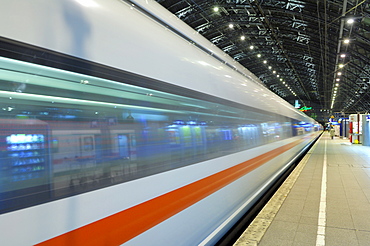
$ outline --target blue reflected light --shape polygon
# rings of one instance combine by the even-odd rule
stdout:
[[[180,120],[176,120],[171,124],[176,125],[185,125],[184,121]]]
[[[197,125],[196,121],[188,121],[187,124],[190,125]]]

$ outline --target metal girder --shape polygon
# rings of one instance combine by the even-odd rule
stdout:
[[[367,69],[370,63],[370,5],[369,1],[339,0],[219,0],[215,1],[199,0],[156,0],[161,4],[239,62],[262,80],[273,91],[285,99],[292,99],[291,93],[271,71],[275,69],[290,86],[305,103],[321,107],[321,112],[330,113],[329,104],[334,88],[336,72],[343,71],[341,85],[338,89],[337,101],[332,110],[341,111],[351,110],[358,111],[369,105],[370,100],[369,89],[370,78]],[[348,16],[357,16],[356,22],[351,26],[344,23]],[[353,40],[347,45],[342,44],[343,39],[348,36]],[[348,53],[346,58],[338,57],[341,52]],[[337,67],[342,61],[345,65],[342,70]],[[212,9],[216,5],[220,8],[218,13]],[[240,40],[241,35],[245,36],[245,41]],[[234,25],[233,29],[228,28],[230,23]],[[253,50],[248,49],[251,45],[255,46]],[[264,65],[263,60],[269,61]]]

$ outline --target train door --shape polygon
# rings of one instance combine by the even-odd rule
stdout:
[[[171,158],[173,162],[181,161],[183,159],[188,159],[191,157],[195,157],[203,155],[206,153],[205,137],[205,133],[204,126],[195,125],[195,123],[191,122],[186,125],[183,121],[179,121],[175,123],[177,124],[170,125],[166,130],[170,145],[171,151]]]
[[[134,133],[130,133],[129,135],[128,133],[129,145],[129,153],[130,159],[131,161],[135,161],[137,156],[136,145],[136,138]]]
[[[205,154],[206,152],[206,141],[204,141],[205,137],[205,133],[204,128],[203,126],[193,126],[192,128],[192,132],[194,144],[194,152],[195,156],[201,156]]]
[[[127,134],[119,134],[118,137],[118,143],[119,157],[124,158],[130,158],[129,138]]]
[[[79,139],[80,153],[80,157],[83,158],[91,158],[95,157],[95,145],[94,136],[92,135],[81,135]]]
[[[239,127],[239,132],[242,134],[244,141],[247,146],[245,146],[245,149],[254,147],[258,145],[257,143],[258,139],[258,129],[256,126],[252,125],[248,125],[240,128]]]
[[[171,162],[174,168],[176,165],[176,163],[180,162],[182,158],[181,151],[181,140],[179,126],[178,126],[174,124],[169,126],[168,126],[166,130],[168,138],[169,145],[170,147],[170,154]]]
[[[97,162],[101,162],[102,160],[102,139],[101,135],[96,135],[94,136],[95,140],[95,154]]]
[[[238,134],[241,139],[242,139],[244,144],[243,149],[247,149],[249,147],[248,134],[248,127],[244,126],[240,127],[238,127]]]

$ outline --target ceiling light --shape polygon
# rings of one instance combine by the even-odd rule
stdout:
[[[337,77],[336,81],[340,81],[339,77],[338,79]]]
[[[339,86],[338,82],[337,84],[336,82],[336,86]]]
[[[257,54],[257,57],[260,58],[261,56],[261,54]]]
[[[341,54],[340,56],[341,58],[345,58],[346,56],[346,54]]]
[[[271,66],[267,66],[269,67],[267,68],[271,70],[273,68]]]
[[[343,40],[344,44],[349,44],[350,40],[349,39],[345,39]]]
[[[214,7],[213,10],[214,12],[218,12],[219,10],[219,8],[218,7]]]
[[[267,62],[267,60],[264,60],[263,63],[266,64]]]
[[[343,68],[345,66],[343,64],[339,64],[339,68]]]
[[[343,74],[340,72],[338,72],[337,75],[340,76]],[[342,65],[341,63],[339,66]]]
[[[254,48],[254,46],[252,45],[249,47],[252,51]]]
[[[229,24],[229,28],[232,29],[234,28],[234,26],[231,22],[231,24]]]
[[[241,40],[245,40],[245,36],[241,36],[240,40],[241,38]]]
[[[274,70],[273,73],[274,74],[277,72]]]
[[[347,20],[348,25],[349,24],[353,24],[354,22],[354,20],[355,19],[351,18]]]
[[[86,7],[98,7],[99,5],[93,0],[77,0],[75,1],[82,5]]]

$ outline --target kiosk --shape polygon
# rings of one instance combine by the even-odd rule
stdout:
[[[349,126],[350,142],[353,143],[357,144],[361,143],[362,139],[362,115],[360,114],[351,114],[349,117]]]

